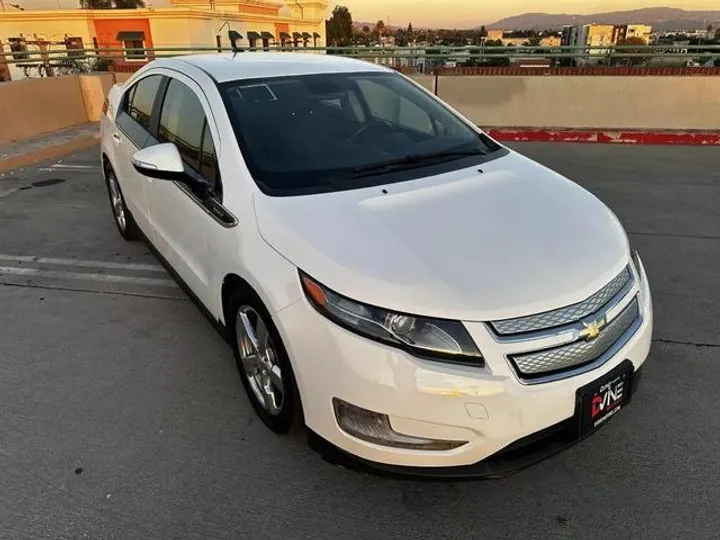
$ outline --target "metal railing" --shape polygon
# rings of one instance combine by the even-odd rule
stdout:
[[[54,69],[82,69],[96,63],[141,63],[157,58],[164,58],[192,54],[201,54],[227,52],[244,53],[281,52],[334,54],[412,67],[421,65],[423,71],[429,71],[452,62],[459,66],[510,65],[526,60],[545,60],[554,65],[648,65],[658,61],[668,64],[682,65],[690,59],[699,63],[720,59],[720,45],[688,45],[658,44],[660,45],[568,46],[549,47],[545,46],[476,46],[454,47],[443,46],[407,47],[352,46],[348,47],[246,47],[236,48],[211,46],[201,47],[107,48],[68,49],[63,47],[41,50],[9,51],[6,46],[0,50],[0,61],[4,55],[6,65],[30,68],[43,67]]]

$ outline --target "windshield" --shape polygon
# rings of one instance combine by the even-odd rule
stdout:
[[[263,191],[273,195],[286,195],[356,188],[410,179],[467,166],[499,156],[501,147],[466,124],[441,104],[401,76],[383,72],[355,72],[247,80],[223,84],[222,90],[234,129],[250,171]]]

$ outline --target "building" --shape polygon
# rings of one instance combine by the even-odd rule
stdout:
[[[576,51],[576,55],[604,56],[611,52],[609,48],[631,37],[641,38],[645,43],[650,43],[652,32],[652,27],[647,25],[609,25],[589,24],[568,26],[563,29],[561,40],[561,46],[598,47],[591,49],[580,49]],[[586,58],[584,61],[594,61]],[[609,49],[602,49],[603,45]],[[576,63],[581,61],[577,58]]]
[[[561,46],[583,46],[587,45],[587,32],[590,25],[568,25],[563,28],[561,39]]]
[[[592,47],[611,46],[616,43],[613,39],[615,28],[613,25],[607,25],[591,24],[586,26],[588,27],[587,32],[587,38],[586,45]],[[603,49],[599,50],[590,50],[590,54],[606,54],[607,50]]]
[[[284,2],[273,0],[213,0],[203,3],[198,0],[166,0],[166,7],[155,7],[160,1],[153,2],[153,6],[141,9],[86,10],[80,9],[60,9],[44,11],[0,11],[0,75],[3,71],[2,54],[8,59],[22,62],[9,64],[4,77],[19,78],[25,76],[52,75],[70,60],[84,57],[83,49],[207,48],[211,50],[231,47],[227,30],[237,31],[241,37],[235,45],[265,50],[281,47],[297,49],[325,46],[325,21],[329,0],[291,1]],[[152,57],[152,52],[126,50],[105,55],[121,55],[113,60],[120,65],[143,63]],[[47,52],[41,56],[27,54],[33,51]],[[61,50],[66,54],[46,54]]]
[[[504,30],[500,29],[492,29],[487,31],[486,41],[491,41],[498,41],[499,39],[501,42],[504,36]]]
[[[555,36],[543,36],[540,42],[540,46],[545,47],[557,47],[561,45],[561,37]]]
[[[652,26],[636,24],[630,25],[616,25],[614,28],[612,41],[615,44],[621,43],[630,38],[640,38],[644,43],[648,44],[651,42],[652,32]]]

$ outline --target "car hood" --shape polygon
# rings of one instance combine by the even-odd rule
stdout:
[[[607,283],[627,264],[629,252],[626,234],[614,214],[595,197],[581,187],[529,159],[512,152],[506,156],[478,166],[417,180],[347,191],[292,197],[272,197],[256,194],[255,204],[259,230],[266,242],[297,267],[336,292],[371,305],[413,314],[471,321],[503,319],[541,312],[581,301]]]

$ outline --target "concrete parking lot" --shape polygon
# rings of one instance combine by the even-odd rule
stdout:
[[[226,344],[141,244],[125,244],[114,229],[95,149],[0,177],[0,539],[216,539],[265,538],[320,539],[417,538],[712,539],[720,535],[720,421],[716,408],[720,377],[720,148],[525,144],[517,149],[581,183],[611,206],[626,227],[647,266],[655,301],[656,336],[640,389],[631,406],[592,437],[557,456],[502,481],[462,482],[418,482],[369,476],[326,463],[307,447],[301,432],[279,438],[255,420]]]

